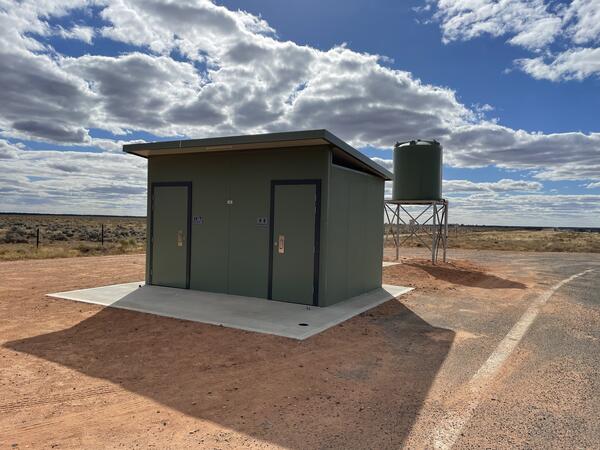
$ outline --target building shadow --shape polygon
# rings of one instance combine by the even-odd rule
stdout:
[[[430,264],[424,264],[412,262],[404,262],[402,266],[410,266],[422,270],[426,272],[435,278],[453,284],[457,284],[470,287],[475,287],[487,289],[526,289],[528,286],[523,283],[499,277],[498,276],[475,270],[470,270],[456,267],[438,266],[434,266]]]
[[[432,326],[397,301],[391,301],[312,338],[302,341],[185,321],[118,309],[107,308],[67,329],[6,343],[5,347],[56,363],[92,377],[106,380],[134,393],[158,402],[192,417],[213,422],[261,440],[290,448],[388,448],[401,446],[411,429],[432,384],[451,347],[454,337],[453,331]]]

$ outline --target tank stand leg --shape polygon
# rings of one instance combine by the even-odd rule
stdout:
[[[400,224],[400,218],[399,216],[400,214],[398,205],[396,205],[396,231],[395,229],[397,238],[395,250],[395,260],[398,261],[399,259],[399,252]]]
[[[443,261],[447,263],[447,250],[448,228],[448,202],[447,199],[444,203],[444,226],[443,237],[444,235],[443,244]]]
[[[437,245],[437,236],[438,234],[436,222],[437,216],[437,205],[433,204],[432,227],[432,244],[431,248],[432,252],[432,262],[435,266],[436,262],[436,259],[437,253],[436,249]]]

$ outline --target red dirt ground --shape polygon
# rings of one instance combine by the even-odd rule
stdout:
[[[450,288],[456,285],[468,286],[487,289],[522,289],[527,286],[520,282],[514,282],[495,275],[486,269],[469,261],[456,259],[446,263],[442,262],[433,265],[430,260],[402,258],[399,265],[388,267],[385,273],[386,283],[414,287],[422,290],[431,291]]]
[[[143,278],[144,255],[8,262],[0,263],[0,448],[191,448],[287,447],[292,448],[398,448],[404,443],[429,390],[456,337],[454,331],[429,325],[406,306],[414,294],[389,302],[314,337],[301,341],[45,297],[46,293],[139,280]],[[500,288],[503,301],[523,294],[525,284],[504,279],[464,261],[433,267],[424,261],[414,260],[384,269],[386,283],[409,285],[430,291],[457,292],[472,289],[492,295],[491,287]]]

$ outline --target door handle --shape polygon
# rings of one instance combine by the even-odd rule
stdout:
[[[277,246],[279,255],[280,254],[284,254],[285,252],[285,236],[283,235],[279,235],[278,237],[278,241],[274,244]]]
[[[184,239],[183,232],[182,230],[178,230],[177,233],[177,246],[182,248]]]

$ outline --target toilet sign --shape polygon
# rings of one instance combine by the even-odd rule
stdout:
[[[193,224],[197,225],[205,223],[204,222],[204,218],[201,216],[194,216],[193,219]]]

